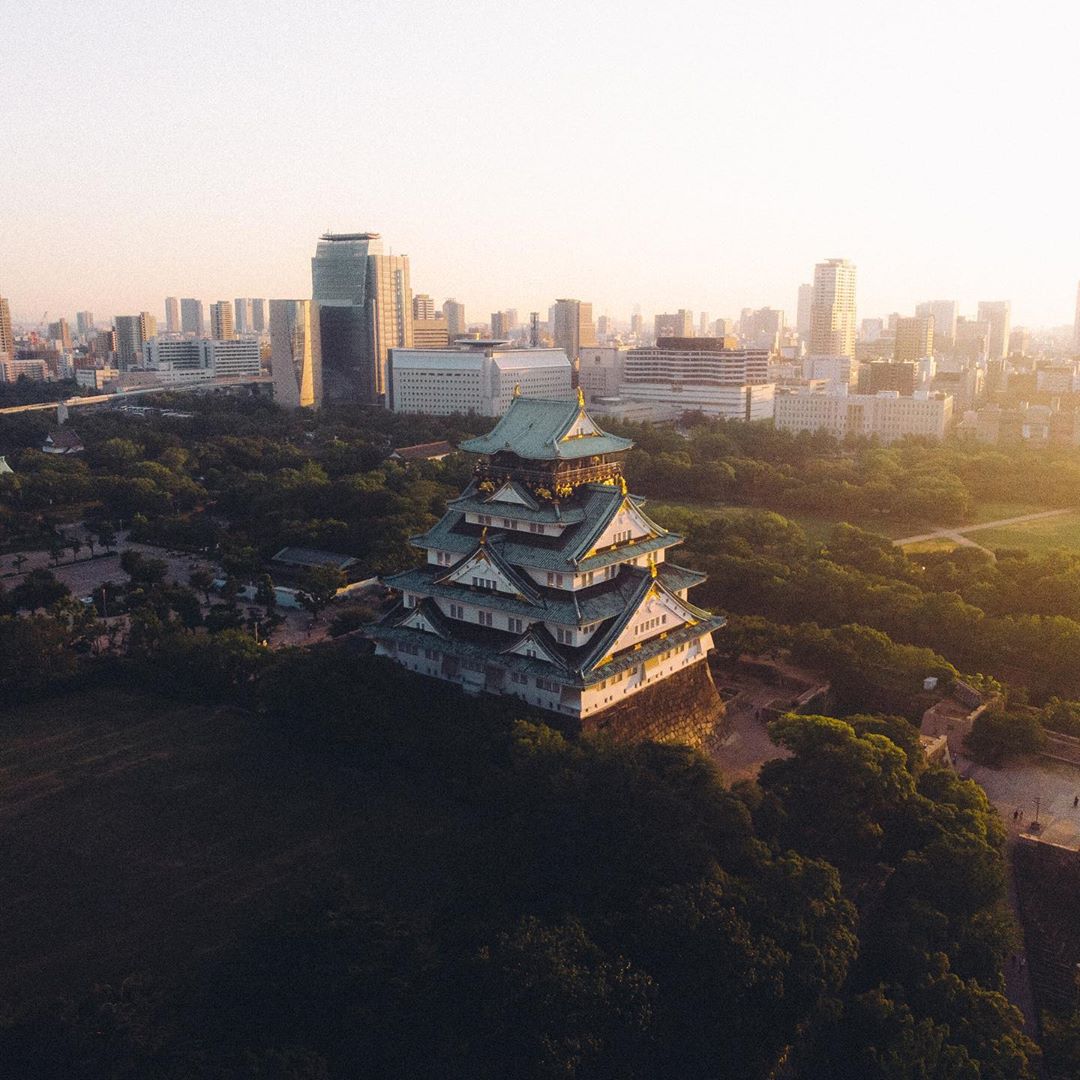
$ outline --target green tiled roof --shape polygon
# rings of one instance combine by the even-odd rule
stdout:
[[[676,534],[664,532],[658,524],[650,523],[661,533],[657,537],[623,545],[613,551],[605,551],[586,559],[585,555],[619,510],[624,497],[618,488],[600,484],[586,484],[575,492],[574,506],[584,513],[581,522],[564,530],[560,536],[539,536],[491,527],[489,541],[511,565],[563,573],[580,572],[598,568],[681,543],[683,538]],[[464,555],[475,549],[481,527],[467,523],[460,509],[451,509],[426,533],[411,540],[414,545],[425,548],[435,548]]]
[[[475,589],[468,585],[440,583],[436,580],[447,572],[442,568],[429,565],[409,570],[385,579],[384,583],[393,589],[460,602],[482,603],[484,607],[530,620],[550,622],[569,626],[587,624],[615,617],[623,611],[637,591],[641,580],[649,576],[643,568],[627,567],[615,578],[573,594],[561,590],[536,588],[539,600],[535,603],[491,591]],[[658,577],[662,584],[673,592],[691,588],[707,579],[704,574],[667,562],[658,565]]]
[[[473,628],[454,623],[454,638],[435,637],[425,632],[397,626],[395,620],[402,617],[401,610],[395,610],[381,623],[369,628],[368,632],[374,640],[386,642],[407,642],[417,647],[433,648],[461,657],[497,664],[506,668],[550,679],[566,685],[582,688],[595,684],[683,643],[700,637],[703,633],[716,631],[727,623],[723,616],[710,616],[694,626],[685,626],[671,632],[665,637],[655,637],[643,643],[640,649],[631,650],[586,673],[560,670],[548,662],[500,652],[497,637],[505,644],[507,635],[477,627]],[[555,649],[565,654],[565,648],[555,645]]]
[[[459,448],[470,453],[489,455],[507,451],[527,460],[572,460],[595,455],[618,453],[632,448],[633,441],[604,433],[560,441],[584,410],[577,400],[570,401],[517,397],[490,433],[461,443]]]
[[[528,522],[574,524],[584,520],[585,514],[582,508],[574,506],[563,506],[553,502],[538,504],[534,498],[532,506],[521,505],[498,502],[489,502],[484,492],[479,492],[474,481],[459,497],[450,501],[448,506],[463,513],[483,514],[494,517],[505,517]]]

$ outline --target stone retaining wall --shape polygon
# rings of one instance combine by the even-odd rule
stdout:
[[[583,731],[600,731],[621,743],[652,741],[685,744],[697,748],[718,729],[724,718],[724,705],[717,691],[707,662],[700,662],[583,721]]]

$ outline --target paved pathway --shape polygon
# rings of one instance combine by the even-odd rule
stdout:
[[[1033,513],[1014,517],[953,528],[945,528],[922,534],[910,536],[894,540],[893,543],[898,546],[904,546],[915,543],[939,539],[945,539],[967,546],[982,547],[968,538],[966,534],[983,530],[1009,526],[1053,517],[1075,512],[1073,508],[1064,508]]]

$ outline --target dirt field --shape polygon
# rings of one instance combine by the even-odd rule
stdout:
[[[199,955],[226,942],[264,912],[277,911],[316,880],[332,881],[346,861],[374,891],[399,886],[413,856],[413,814],[432,815],[404,785],[399,792],[382,780],[373,796],[362,771],[336,763],[329,755],[304,755],[293,745],[273,744],[244,716],[114,691],[97,691],[13,711],[0,722],[0,996],[49,993],[80,994],[93,982],[110,982],[142,970],[168,975]]]

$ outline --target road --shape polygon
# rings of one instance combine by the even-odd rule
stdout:
[[[949,540],[961,545],[988,550],[969,538],[966,534],[983,530],[1010,526],[1053,517],[1075,512],[1072,508],[1059,509],[1039,512],[1009,518],[963,526],[956,528],[943,528],[927,533],[900,538],[893,541],[896,546],[904,546],[920,542],[936,540]]]

